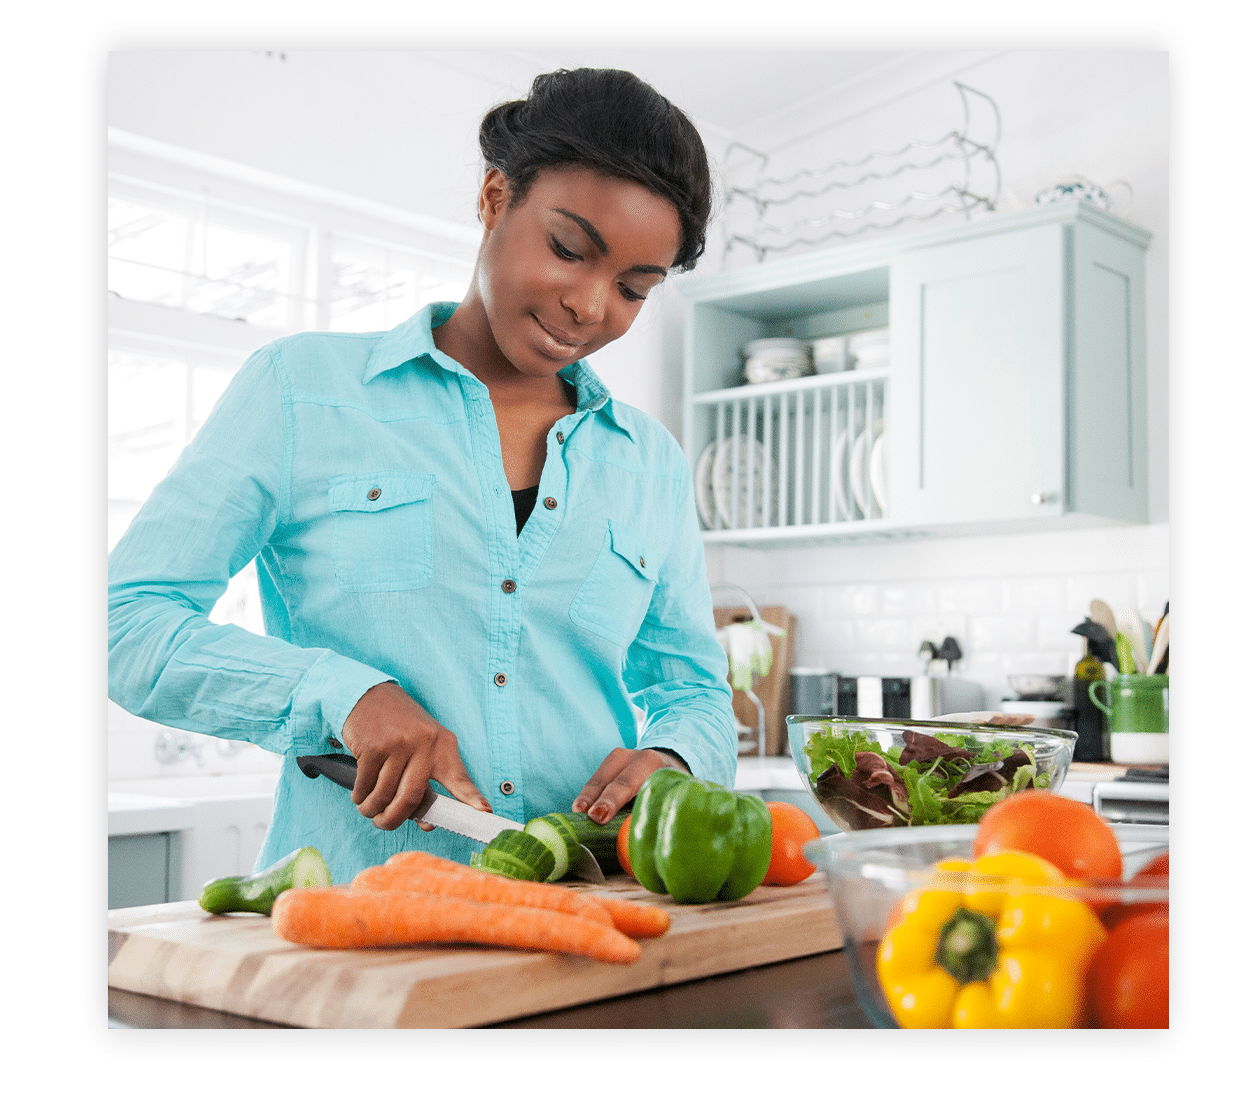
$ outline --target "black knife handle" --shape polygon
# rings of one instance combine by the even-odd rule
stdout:
[[[301,756],[296,758],[297,765],[308,778],[316,778],[325,776],[341,786],[351,791],[354,787],[357,775],[357,761],[349,754],[325,754],[327,755]]]

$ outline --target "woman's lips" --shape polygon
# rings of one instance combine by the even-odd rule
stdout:
[[[560,329],[547,325],[533,314],[533,318],[541,331],[541,341],[555,357],[566,357],[584,345],[585,341],[579,340]]]

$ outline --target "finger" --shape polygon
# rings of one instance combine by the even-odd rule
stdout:
[[[633,778],[632,769],[627,769],[609,783],[605,787],[587,812],[590,819],[600,824],[605,824],[637,793],[644,779],[653,769],[646,771],[637,778]]]
[[[637,794],[645,779],[657,769],[655,754],[640,751],[632,755],[617,775],[608,782],[597,796],[587,812],[591,820],[603,825]]]
[[[393,797],[383,809],[372,817],[372,823],[378,828],[389,831],[394,830],[407,820],[411,819],[425,798],[427,791],[427,773],[425,767],[417,757],[411,757],[405,765],[403,772],[397,784]]]
[[[380,770],[386,759],[384,756],[372,753],[366,753],[357,758],[357,765],[356,778],[352,789],[351,796],[353,803],[359,807],[374,789],[377,782]]]
[[[632,755],[628,749],[616,748],[608,754],[580,791],[572,804],[572,813],[586,813],[608,785],[623,769],[628,763]]]
[[[454,752],[452,758],[434,772],[432,778],[436,779],[458,800],[476,809],[486,812],[492,812],[492,805],[473,783],[459,755]]]
[[[398,760],[394,755],[383,759],[374,784],[370,791],[358,804],[359,812],[372,819],[387,809],[394,799],[407,760],[403,758]]]

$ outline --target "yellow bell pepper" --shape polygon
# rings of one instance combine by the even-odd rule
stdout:
[[[1046,861],[1028,853],[1006,851],[969,861],[945,859],[931,869],[945,874],[933,884],[909,893],[903,903],[901,920],[885,933],[877,953],[877,970],[884,996],[897,1023],[904,1028],[1065,1028],[1079,1025],[1083,1007],[1085,968],[1107,934],[1099,919],[1084,901],[1048,892],[1033,892],[1031,887],[1065,884],[1064,875]],[[1003,879],[995,885],[949,877],[950,872]]]

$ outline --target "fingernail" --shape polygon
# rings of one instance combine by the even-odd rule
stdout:
[[[581,813],[586,812],[589,804],[585,798],[577,798],[572,806],[572,812]]]
[[[611,815],[609,808],[605,803],[597,803],[589,812],[589,816],[599,823],[603,824],[608,820]]]

